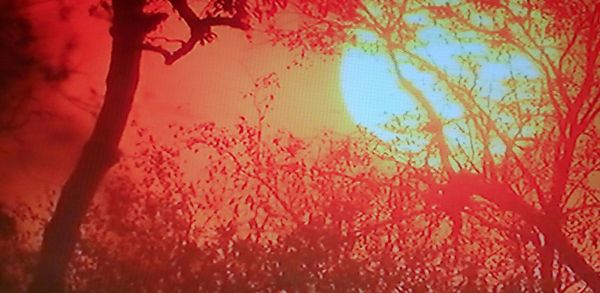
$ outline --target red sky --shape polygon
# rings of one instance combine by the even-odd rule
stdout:
[[[274,129],[285,129],[301,136],[313,136],[324,130],[350,132],[355,128],[343,104],[339,83],[339,61],[334,58],[326,62],[314,57],[305,62],[306,66],[287,69],[297,55],[284,48],[273,46],[264,41],[259,32],[254,34],[254,42],[249,42],[243,33],[226,29],[216,30],[219,37],[214,43],[201,47],[171,66],[164,65],[160,55],[149,52],[143,56],[142,76],[131,118],[160,136],[171,123],[185,125],[211,121],[224,126],[234,124],[240,115],[252,115],[251,102],[242,99],[243,94],[251,90],[254,79],[275,71],[282,81],[269,121]],[[73,42],[75,48],[69,56],[69,63],[74,71],[70,79],[63,84],[60,91],[47,90],[42,94],[44,100],[60,117],[30,124],[26,130],[19,133],[19,142],[7,136],[0,140],[7,152],[0,152],[0,184],[5,187],[5,193],[0,196],[0,200],[11,202],[17,199],[28,199],[44,197],[47,191],[59,187],[70,169],[93,123],[93,117],[70,102],[68,97],[99,103],[104,89],[104,80],[108,66],[110,49],[109,21],[89,16],[88,9],[94,0],[71,2],[68,21],[60,21],[59,1],[35,1],[30,10],[39,43],[51,58],[58,59],[66,43]],[[186,32],[167,26],[163,32],[168,36],[173,33],[184,38]],[[132,144],[126,134],[122,145]],[[94,97],[91,90],[101,95]]]

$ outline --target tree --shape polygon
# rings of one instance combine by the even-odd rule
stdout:
[[[82,234],[66,277],[66,289],[76,292],[144,291],[148,292],[231,291],[355,291],[450,292],[463,291],[540,292],[540,276],[534,272],[540,260],[533,254],[536,248],[518,239],[523,223],[509,214],[502,214],[492,210],[481,211],[483,220],[497,218],[517,229],[512,230],[494,225],[481,225],[475,215],[464,220],[460,246],[448,239],[447,230],[440,223],[444,215],[427,207],[424,186],[442,178],[436,171],[412,161],[402,162],[373,151],[373,144],[381,144],[378,138],[362,132],[349,136],[338,136],[326,132],[314,139],[302,139],[284,131],[271,131],[266,117],[276,93],[263,87],[278,88],[276,75],[269,75],[254,84],[261,89],[245,95],[258,111],[257,120],[242,117],[233,128],[220,128],[209,122],[187,127],[171,126],[175,142],[165,143],[143,127],[136,130],[139,138],[135,155],[123,158],[100,192],[104,199],[91,207],[81,228]],[[35,232],[18,241],[0,242],[6,283],[16,286],[3,288],[9,292],[20,292],[28,271],[23,260],[27,260],[27,246]],[[44,222],[33,210],[11,212],[18,218],[36,217],[38,223]],[[206,158],[209,164],[194,165],[191,155]],[[189,175],[190,168],[196,168],[194,177]],[[512,233],[497,234],[500,228]]]
[[[297,30],[273,29],[274,38],[294,48],[337,54],[336,45],[352,43],[388,57],[399,87],[411,96],[423,118],[419,131],[427,135],[429,143],[423,152],[436,158],[436,166],[444,183],[429,182],[430,199],[453,220],[453,230],[461,232],[465,212],[472,218],[485,213],[485,205],[517,215],[527,225],[518,234],[537,234],[538,240],[525,240],[535,244],[543,261],[540,268],[545,279],[545,292],[558,288],[564,289],[575,284],[569,270],[595,291],[600,291],[598,265],[588,247],[597,251],[598,243],[588,235],[599,228],[594,223],[598,218],[598,187],[590,182],[590,174],[598,171],[598,147],[592,142],[598,139],[597,116],[600,111],[600,77],[598,73],[600,47],[599,26],[600,5],[594,1],[581,1],[576,4],[557,1],[542,1],[535,4],[528,1],[400,1],[316,1],[300,1],[293,6],[305,18]],[[533,64],[540,77],[534,78],[521,76],[515,71],[503,80],[510,89],[494,100],[480,86],[480,65],[493,59],[499,62],[508,62],[514,57],[522,58]],[[464,44],[483,44],[488,54],[457,54],[453,57],[462,69],[457,74],[424,55],[421,49],[434,40],[420,38],[421,29],[432,27],[445,31],[439,38],[446,42]],[[443,91],[448,99],[463,108],[463,115],[458,119],[444,119],[429,94],[402,71],[406,63],[436,80],[436,90]],[[505,217],[494,217],[492,223],[502,233],[511,233]],[[453,131],[460,133],[465,143],[456,142],[447,134]],[[377,40],[365,44],[361,37],[365,32],[375,36]],[[503,151],[493,151],[498,145]],[[392,123],[390,128],[400,128]]]
[[[30,292],[63,292],[65,272],[78,238],[80,225],[99,185],[106,172],[120,159],[118,147],[126,124],[140,76],[140,66],[141,56],[144,49],[160,52],[165,56],[166,63],[170,64],[190,52],[197,43],[204,44],[213,40],[216,36],[212,31],[213,27],[222,26],[245,30],[250,29],[252,19],[258,20],[271,15],[280,7],[284,5],[285,1],[257,1],[253,3],[244,0],[234,1],[228,0],[207,2],[205,15],[197,14],[186,0],[169,0],[168,2],[184,21],[190,30],[190,37],[180,48],[171,53],[165,49],[147,42],[147,36],[167,17],[167,13],[153,13],[145,12],[145,7],[157,1],[133,0],[114,0],[111,5],[103,1],[101,7],[110,8],[112,15],[112,26],[110,30],[112,37],[112,49],[109,70],[106,81],[106,91],[103,104],[92,132],[82,151],[74,169],[63,187],[54,212],[44,232],[37,271],[30,286]]]
[[[217,232],[220,243],[182,246],[198,239],[184,234],[188,211],[177,197],[195,186],[180,185],[173,166],[165,162],[165,156],[177,153],[170,149],[159,149],[149,171],[160,172],[166,191],[149,199],[140,197],[142,213],[121,207],[112,227],[134,229],[142,242],[125,241],[113,247],[100,231],[97,241],[82,242],[82,250],[101,256],[93,260],[109,276],[122,274],[139,283],[139,268],[178,257],[176,273],[190,273],[185,278],[173,273],[174,280],[157,280],[151,284],[162,289],[166,282],[190,281],[192,288],[227,289],[254,289],[258,286],[280,290],[302,285],[329,291],[342,288],[454,291],[467,288],[498,290],[567,290],[584,282],[595,291],[600,291],[594,254],[597,250],[598,189],[587,178],[598,169],[598,131],[594,123],[600,110],[597,66],[600,43],[597,35],[599,5],[587,0],[570,5],[548,0],[534,6],[527,1],[470,1],[442,4],[437,1],[295,1],[300,28],[290,31],[270,27],[271,35],[290,46],[336,54],[343,43],[353,43],[388,57],[399,86],[413,98],[419,118],[417,127],[402,125],[402,117],[390,123],[390,131],[409,131],[425,137],[425,148],[408,153],[374,139],[330,141],[323,137],[324,145],[331,145],[323,159],[306,162],[305,144],[292,136],[263,141],[261,128],[241,122],[232,134],[208,124],[194,128],[185,145],[211,147],[216,153],[215,164],[208,166],[214,179],[229,178],[205,189],[206,204],[224,219],[242,209],[247,217],[234,218],[243,224],[224,222],[208,231]],[[39,266],[31,286],[31,292],[59,292],[64,286],[66,268],[76,243],[81,222],[104,174],[119,160],[118,147],[136,89],[142,49],[161,53],[170,64],[192,51],[195,45],[213,41],[212,27],[221,25],[248,30],[250,18],[258,19],[284,4],[278,1],[256,1],[252,7],[245,1],[211,1],[205,15],[198,15],[185,0],[168,1],[190,29],[190,37],[172,52],[149,41],[147,37],[168,14],[144,12],[153,3],[140,0],[113,0],[113,47],[104,104],[92,133],[73,172],[62,191],[56,210],[44,233]],[[425,41],[418,36],[424,25],[447,31],[442,38],[455,43],[482,43],[490,53],[454,56],[463,68],[458,75],[419,53]],[[519,56],[535,65],[538,77],[512,76],[504,78],[511,90],[493,99],[479,86],[480,64],[496,59],[502,63]],[[436,88],[464,110],[458,119],[449,119],[440,114],[428,93],[403,72],[406,63],[436,79]],[[168,203],[165,218],[136,222],[136,217],[157,210],[158,203]],[[153,224],[176,236],[159,239],[143,230]],[[147,259],[118,253],[124,246],[139,249]],[[392,175],[374,167],[375,161],[392,168]],[[364,256],[360,247],[369,247],[382,254]],[[362,31],[377,36],[375,43],[361,38]],[[87,259],[78,256],[77,263],[95,274],[94,267],[85,267]],[[266,272],[276,281],[256,282]],[[166,195],[175,197],[174,202],[154,199]],[[256,259],[264,259],[265,269],[255,267]],[[350,276],[358,282],[350,284],[338,280]],[[442,233],[444,224],[453,228],[449,236]],[[206,261],[188,264],[190,255]],[[458,142],[447,134],[452,131],[461,135]],[[372,153],[373,145],[388,152]],[[237,196],[226,200],[220,192]],[[81,287],[94,278],[83,278]],[[163,272],[152,270],[150,275],[158,276]],[[488,260],[504,258],[508,263]],[[227,206],[222,212],[216,203]]]
[[[67,278],[68,288],[75,292],[140,291],[159,292],[167,290],[177,292],[200,291],[317,291],[321,292],[388,291],[491,291],[495,290],[536,291],[536,279],[520,271],[506,247],[492,239],[479,246],[446,253],[446,245],[440,235],[439,214],[423,212],[423,201],[416,186],[430,180],[429,169],[389,160],[370,151],[375,138],[370,136],[338,137],[325,134],[317,139],[301,139],[283,131],[268,134],[262,123],[264,116],[259,115],[257,124],[243,118],[234,128],[218,128],[210,122],[187,128],[173,127],[174,134],[179,140],[173,146],[160,143],[147,130],[139,129],[139,154],[121,161],[117,172],[112,174],[104,191],[107,201],[91,208],[82,228],[84,232]],[[186,176],[182,164],[190,154],[208,157],[210,163],[200,167],[206,172],[197,178]],[[258,109],[266,109],[269,101],[253,101]],[[277,84],[271,77],[256,84]],[[385,160],[394,172],[381,166]],[[501,255],[502,261],[485,260]],[[129,172],[131,168],[139,168],[145,172]]]

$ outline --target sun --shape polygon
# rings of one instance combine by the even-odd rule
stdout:
[[[365,127],[383,140],[391,140],[397,135],[385,128],[384,124],[391,120],[394,115],[402,115],[414,110],[416,106],[412,100],[397,86],[396,81],[391,71],[391,63],[384,55],[376,54],[369,54],[358,48],[348,48],[343,57],[341,67],[341,86],[345,104],[354,122]]]
[[[385,125],[395,117],[399,118],[399,123],[403,123],[403,118],[420,111],[413,98],[398,85],[389,56],[374,49],[379,38],[368,32],[361,31],[356,34],[364,46],[348,46],[343,53],[340,69],[340,84],[346,108],[355,123],[364,127],[384,141],[389,142],[393,141],[401,135],[392,131]],[[449,32],[440,28],[432,27],[421,30],[418,34],[423,46],[413,49],[413,53],[417,54],[449,75],[457,77],[464,76],[473,80],[474,85],[483,96],[491,101],[498,101],[509,92],[506,83],[507,78],[517,75],[527,78],[536,78],[537,70],[526,59],[515,55],[502,62],[496,62],[486,56],[491,50],[479,43],[464,43],[448,41]],[[442,119],[449,124],[443,129],[448,141],[468,143],[468,138],[452,127],[451,122],[464,118],[465,112],[461,105],[449,94],[447,89],[440,87],[441,82],[431,73],[422,71],[408,62],[404,62],[399,66],[403,76],[411,81],[426,96]],[[467,68],[460,61],[464,56],[472,58],[479,58],[478,68],[475,73],[472,68]]]

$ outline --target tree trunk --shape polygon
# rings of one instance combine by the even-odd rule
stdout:
[[[545,244],[551,253],[555,250],[558,252],[559,260],[566,265],[595,292],[600,292],[600,275],[583,257],[572,244],[570,240],[565,236],[555,215],[548,215],[538,211],[525,202],[506,185],[499,183],[488,182],[479,175],[473,174],[457,174],[448,182],[447,187],[451,190],[458,190],[468,182],[468,186],[471,193],[479,195],[491,202],[495,204],[501,209],[514,212],[519,215],[529,224],[538,227],[544,237]]]
[[[63,187],[52,217],[45,228],[37,268],[28,291],[33,293],[50,292],[64,292],[67,268],[80,234],[79,228],[97,190],[100,183],[107,172],[119,159],[118,146],[125,128],[139,80],[140,63],[144,36],[150,29],[146,21],[147,17],[143,12],[144,0],[113,0],[114,17],[111,30],[112,38],[112,47],[110,65],[106,81],[106,90],[104,102],[91,135],[85,145],[73,171]]]
[[[520,215],[526,222],[539,228],[544,237],[545,245],[549,246],[542,249],[548,249],[549,256],[542,255],[542,257],[552,257],[555,249],[558,253],[559,260],[566,265],[595,292],[600,292],[600,275],[584,258],[565,235],[562,230],[554,215],[547,215],[539,212],[525,203],[517,196],[510,196],[511,192],[505,188],[492,186],[487,192],[487,199],[495,203],[502,208],[512,211]],[[544,270],[551,270],[542,277],[549,278],[542,281],[552,283],[552,268],[545,267]],[[548,290],[549,284],[543,284],[544,290]],[[552,265],[552,262],[543,265]]]

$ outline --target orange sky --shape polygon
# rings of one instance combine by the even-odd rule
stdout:
[[[173,65],[167,66],[158,54],[147,52],[143,57],[142,74],[131,118],[156,134],[164,133],[170,123],[185,125],[211,121],[223,126],[233,125],[240,115],[252,115],[253,111],[250,101],[242,99],[243,94],[251,90],[254,79],[274,71],[280,76],[281,86],[268,121],[273,128],[288,130],[299,136],[313,136],[324,130],[348,132],[355,128],[343,103],[339,82],[339,61],[334,58],[326,62],[312,57],[304,67],[285,68],[295,59],[295,54],[282,47],[275,47],[261,40],[260,33],[255,34],[255,42],[249,42],[243,33],[219,28],[217,41],[196,50]],[[59,1],[39,1],[29,7],[39,42],[52,58],[58,58],[67,42],[72,41],[76,46],[69,59],[74,72],[70,79],[63,84],[61,92],[49,91],[43,93],[44,98],[62,118],[35,123],[20,135],[21,143],[16,143],[9,138],[1,139],[8,152],[0,153],[0,184],[6,187],[6,193],[0,197],[6,201],[44,197],[48,190],[59,187],[72,166],[80,147],[92,127],[93,117],[74,105],[66,97],[80,98],[86,101],[100,102],[89,90],[104,93],[104,80],[108,66],[110,48],[109,21],[89,16],[88,9],[94,0],[72,2],[68,21],[60,21]],[[123,145],[129,145],[133,141],[125,134]],[[173,33],[173,28],[165,27],[165,34]],[[179,31],[182,37],[187,33]]]

